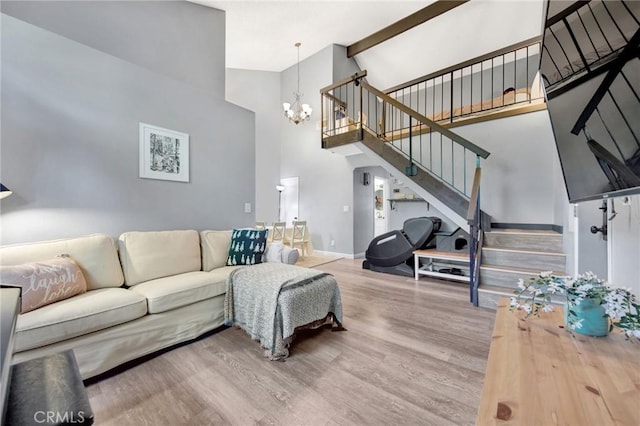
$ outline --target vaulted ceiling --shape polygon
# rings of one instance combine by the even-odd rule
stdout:
[[[241,1],[192,0],[197,3],[226,11],[226,67],[280,72],[296,63],[297,55],[294,44],[301,41],[300,56],[301,60],[316,53],[331,44],[348,46],[429,5],[435,1],[347,1],[314,0],[292,1]],[[387,88],[437,70],[541,34],[544,11],[544,0],[472,0],[460,6],[355,56],[360,68],[368,70],[370,82],[380,88]]]

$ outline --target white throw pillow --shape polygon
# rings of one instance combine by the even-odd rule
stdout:
[[[282,263],[282,254],[284,246],[282,242],[272,242],[267,248],[265,254],[265,261],[268,262],[278,263]]]

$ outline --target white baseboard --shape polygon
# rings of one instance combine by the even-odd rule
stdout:
[[[353,259],[355,258],[353,254],[339,253],[338,252],[322,251],[313,249],[313,254],[317,254],[323,256],[332,256],[341,257],[349,259]]]

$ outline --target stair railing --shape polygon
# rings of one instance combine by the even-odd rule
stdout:
[[[417,167],[424,169],[452,188],[466,197],[470,196],[472,170],[479,158],[485,158],[489,157],[489,152],[421,114],[363,81],[361,84],[364,101],[363,106],[380,106],[382,119],[376,130],[377,136],[389,142],[396,149],[408,157],[408,163],[404,173],[408,176],[414,176],[417,172]],[[366,110],[361,114],[368,117]]]
[[[468,198],[470,194],[473,173],[477,160],[490,156],[487,151],[405,105],[364,81],[366,70],[321,90],[322,98],[322,135],[324,148],[329,138],[340,140],[342,144],[362,140],[362,132],[366,131],[388,142],[394,148],[406,156],[408,161],[405,171],[408,176],[416,175],[417,166],[430,173],[448,186]]]
[[[480,206],[480,192],[481,170],[479,162],[478,163],[474,175],[472,190],[467,217],[470,230],[470,301],[476,308],[479,304],[478,295],[478,289],[480,282],[480,269],[482,253],[483,238],[484,236]]]

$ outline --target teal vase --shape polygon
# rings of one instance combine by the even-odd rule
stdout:
[[[605,311],[604,307],[600,305],[600,300],[586,298],[577,303],[575,302],[576,296],[569,292],[567,294],[567,302],[565,308],[565,323],[569,329],[577,333],[592,336],[606,336],[609,331],[609,326],[608,319],[605,315]],[[581,320],[581,327],[572,328],[570,324]]]

